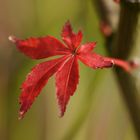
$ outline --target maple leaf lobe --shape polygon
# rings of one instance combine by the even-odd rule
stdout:
[[[63,41],[64,41],[64,42],[68,47],[69,48],[72,50],[78,47],[80,44],[82,40],[83,35],[80,29],[77,34],[74,33],[72,29],[71,25],[69,21],[67,21],[64,26],[62,30],[61,36]]]
[[[27,56],[33,59],[38,59],[47,58],[52,56],[61,55],[69,54],[70,52],[70,50],[58,40],[55,38],[51,36],[41,37],[36,38],[34,37],[33,39],[33,37],[23,40],[18,39],[15,37],[11,37],[10,35],[9,40],[15,43],[18,49],[19,50]]]
[[[63,116],[66,109],[66,106],[69,100],[70,96],[72,96],[74,93],[77,87],[79,80],[79,72],[77,58],[76,56],[71,56],[69,59],[64,65],[56,74],[56,91],[59,107],[60,105],[60,114],[61,118]]]
[[[60,67],[67,59],[69,57],[65,56],[60,58],[48,61],[41,63],[35,66],[29,74],[28,74],[26,79],[22,85],[22,92],[19,99],[20,104],[21,104],[19,116],[21,118],[23,118],[24,115],[28,110],[31,106],[35,99],[39,94],[42,89],[48,81],[48,80]]]

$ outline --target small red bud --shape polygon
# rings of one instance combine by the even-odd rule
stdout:
[[[119,3],[120,3],[120,0],[114,0],[114,2]]]
[[[100,29],[104,36],[108,37],[109,36],[112,34],[112,30],[111,26],[107,23],[103,21],[100,23]]]

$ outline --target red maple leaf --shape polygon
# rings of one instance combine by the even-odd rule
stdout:
[[[23,53],[33,59],[40,59],[58,55],[63,55],[62,57],[44,62],[39,64],[35,66],[27,76],[21,87],[22,91],[20,97],[20,105],[21,105],[20,109],[19,118],[23,118],[25,114],[28,110],[45,85],[50,77],[55,74],[56,86],[56,92],[58,100],[58,103],[60,107],[60,116],[63,116],[66,109],[66,105],[67,105],[70,98],[74,93],[77,87],[79,80],[79,76],[78,59],[86,65],[94,69],[101,68],[107,68],[111,67],[115,64],[120,66],[129,72],[131,69],[131,65],[127,62],[120,60],[109,58],[104,57],[95,53],[96,52],[92,52],[96,44],[96,42],[92,42],[81,45],[80,44],[82,40],[82,33],[80,30],[78,33],[74,33],[70,24],[70,22],[67,22],[63,28],[61,36],[65,44],[63,44],[58,40],[55,38],[51,36],[42,37],[36,38],[31,38],[23,40],[18,39],[14,37],[10,36],[9,39],[16,44],[17,48]]]

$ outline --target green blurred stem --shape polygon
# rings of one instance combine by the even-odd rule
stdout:
[[[99,71],[96,71],[95,74],[92,79],[94,79],[90,82],[89,86],[88,86],[86,91],[87,91],[86,95],[83,101],[84,105],[82,105],[77,117],[74,121],[69,129],[62,139],[63,140],[73,140],[79,131],[82,126],[85,122],[89,114],[92,104],[94,93],[94,92],[98,86],[99,85],[98,81],[99,82],[103,76],[103,72]],[[93,87],[94,84],[94,89]]]

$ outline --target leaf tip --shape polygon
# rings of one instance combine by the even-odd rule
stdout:
[[[18,120],[22,120],[24,116],[25,111],[24,113],[24,111],[20,111],[19,114]]]
[[[8,37],[9,41],[14,42],[12,43],[16,43],[17,39],[15,36],[12,35]]]
[[[65,24],[66,25],[70,25],[71,24],[69,19],[68,19]]]
[[[61,105],[63,104],[58,103],[59,107],[58,117],[59,116],[61,119],[64,115],[66,110],[66,106]]]
[[[59,116],[61,119],[64,115],[65,111],[60,109]]]

